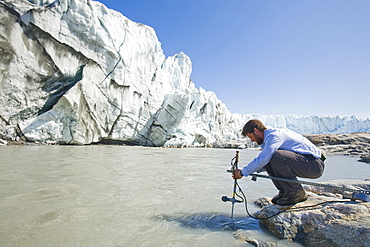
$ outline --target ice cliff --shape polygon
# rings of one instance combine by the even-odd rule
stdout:
[[[191,59],[182,52],[166,59],[154,30],[150,27],[132,21],[115,11],[109,9],[99,2],[88,0],[61,0],[51,1],[1,0],[0,5],[0,58],[0,135],[5,138],[15,139],[24,135],[29,141],[66,144],[117,143],[152,146],[175,145],[197,145],[222,146],[240,138],[241,128],[248,119],[258,118],[271,127],[286,127],[303,134],[324,133],[347,133],[361,131],[370,131],[370,120],[360,120],[355,117],[348,118],[336,117],[302,117],[293,115],[273,116],[232,114],[214,93],[196,87],[190,78],[192,67]]]

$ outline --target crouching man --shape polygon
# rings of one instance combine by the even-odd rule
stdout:
[[[245,125],[242,132],[242,136],[247,136],[252,142],[256,142],[262,149],[261,153],[251,162],[241,170],[237,169],[232,175],[234,179],[239,179],[250,174],[258,171],[264,168],[270,176],[273,176],[297,180],[297,176],[310,179],[318,178],[323,174],[325,157],[318,148],[305,137],[290,130],[286,129],[279,129],[267,128],[258,120],[250,120]],[[306,200],[308,196],[302,187],[300,183],[293,183],[276,180],[272,180],[279,193],[272,199],[272,203],[280,205],[293,205]]]

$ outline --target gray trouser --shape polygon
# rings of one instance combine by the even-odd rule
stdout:
[[[297,180],[297,176],[305,178],[316,178],[320,177],[323,173],[324,169],[324,162],[320,159],[315,158],[311,155],[304,155],[289,151],[283,150],[277,150],[273,155],[269,163],[264,167],[269,175],[279,177]],[[303,189],[300,183],[293,183],[275,180],[272,180],[276,188],[280,191],[290,196],[295,194]]]

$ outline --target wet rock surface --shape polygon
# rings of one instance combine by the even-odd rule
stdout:
[[[263,208],[253,215],[261,219],[260,222],[270,230],[278,238],[296,241],[308,246],[370,246],[370,202],[364,202],[360,200],[354,200],[348,199],[348,193],[344,193],[340,190],[335,190],[328,188],[319,188],[306,186],[305,188],[309,196],[307,201],[291,206],[282,207],[271,203],[269,198],[261,198],[254,203]],[[369,190],[370,186],[370,181],[333,181],[325,183],[340,187],[347,188],[365,190]]]

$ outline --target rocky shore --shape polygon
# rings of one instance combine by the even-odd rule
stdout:
[[[333,247],[340,246],[370,246],[370,202],[354,201],[347,199],[348,195],[331,189],[324,189],[306,186],[305,188],[309,196],[308,200],[291,207],[283,207],[271,203],[271,198],[261,198],[254,203],[262,208],[253,215],[259,218],[266,218],[280,212],[281,213],[271,218],[260,220],[260,223],[267,227],[277,238],[296,241],[306,246],[329,246]],[[370,181],[332,181],[325,183],[337,186],[365,190],[370,190]],[[274,243],[267,243],[259,240],[253,239],[253,237],[240,230],[235,233],[236,237],[255,246],[278,246]]]
[[[363,162],[370,163],[370,132],[356,132],[358,133],[344,134],[325,134],[309,135],[305,135],[309,140],[319,147],[325,152],[330,155],[330,154],[347,155],[358,157],[360,157],[359,161]]]

